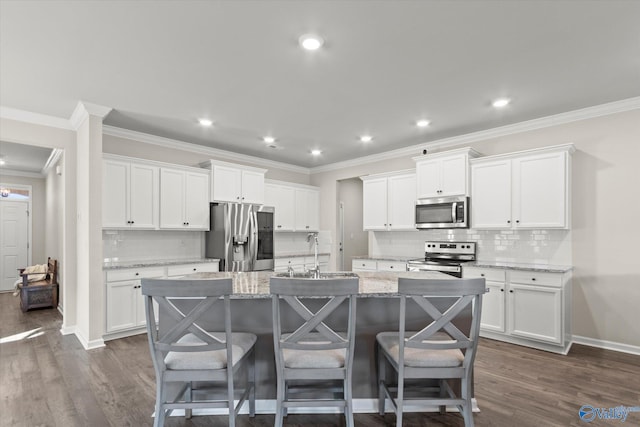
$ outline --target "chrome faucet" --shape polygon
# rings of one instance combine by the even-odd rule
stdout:
[[[311,243],[311,239],[314,239],[314,267],[308,269],[308,272],[311,273],[313,278],[319,278],[320,276],[318,256],[318,232],[312,232],[307,234],[307,241]]]
[[[289,277],[294,277],[294,270],[291,264],[291,262],[290,260],[287,268],[287,272],[289,275]]]

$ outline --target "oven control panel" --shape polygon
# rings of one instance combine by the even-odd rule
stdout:
[[[476,242],[443,242],[425,241],[425,254],[433,253],[454,254],[475,254],[476,250]]]

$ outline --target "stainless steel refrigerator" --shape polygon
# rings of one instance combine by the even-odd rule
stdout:
[[[220,271],[247,271],[274,270],[274,245],[273,236],[274,208],[269,206],[234,203],[210,203],[210,230],[206,234],[205,257],[210,258],[220,258]]]

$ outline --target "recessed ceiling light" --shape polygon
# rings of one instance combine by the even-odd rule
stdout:
[[[322,154],[322,151],[318,149],[315,149],[311,151],[311,154],[315,156],[320,156],[318,155]]]
[[[508,98],[501,98],[494,100],[492,104],[494,108],[502,108],[510,104],[511,100]]]
[[[323,45],[324,41],[321,37],[313,34],[304,34],[299,38],[299,42],[300,46],[307,50],[313,51],[319,49]]]
[[[271,136],[265,136],[264,138],[263,136],[263,141],[268,144],[271,144],[275,142],[275,138]]]
[[[373,140],[373,137],[369,135],[363,135],[360,137],[360,141],[365,143],[370,142]]]
[[[421,119],[416,122],[416,126],[423,128],[427,127],[430,125],[430,121],[425,119]]]
[[[0,158],[0,165],[5,165],[6,163],[4,159]]]
[[[206,127],[209,127],[213,125],[213,121],[209,119],[201,118],[203,119],[199,119],[199,124]]]

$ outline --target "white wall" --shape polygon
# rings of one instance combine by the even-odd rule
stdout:
[[[65,214],[64,210],[65,192],[64,155],[58,160],[57,164],[52,166],[46,178],[46,237],[45,246],[47,255],[59,261],[58,268],[59,296],[59,306],[64,312],[64,294],[66,290],[65,282],[66,277],[67,265],[61,261],[63,257],[64,220]],[[60,176],[56,172],[56,165],[60,168]]]
[[[369,233],[363,230],[363,181],[359,178],[353,178],[344,180],[338,181],[337,198],[337,203],[343,202],[344,218],[343,217],[344,230],[344,240],[343,245],[344,267],[344,271],[351,271],[352,262],[353,256],[367,255],[369,244]],[[338,246],[340,237],[336,236]],[[336,256],[340,251],[336,251]],[[341,269],[338,264],[337,269]]]
[[[637,245],[640,239],[637,222],[640,217],[640,200],[636,186],[640,156],[640,109],[494,138],[490,138],[470,145],[484,155],[505,153],[572,142],[577,150],[573,156],[572,185],[572,230],[570,234],[572,258],[571,263],[574,267],[573,296],[573,331],[575,335],[636,346],[640,346],[640,313],[637,309],[637,303],[640,299],[640,268]],[[386,172],[414,167],[413,161],[408,156],[401,158],[315,174],[311,178],[312,185],[321,186],[321,228],[336,230],[336,180],[372,173]]]

